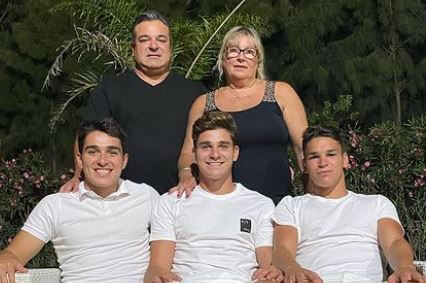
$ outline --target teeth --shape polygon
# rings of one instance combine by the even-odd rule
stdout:
[[[97,169],[95,170],[99,175],[104,176],[110,173],[111,170],[109,169]]]

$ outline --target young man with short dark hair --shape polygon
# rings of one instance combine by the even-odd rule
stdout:
[[[68,193],[58,193],[46,196],[33,210],[21,230],[9,245],[0,254],[0,282],[14,282],[14,271],[26,272],[24,265],[39,252],[46,242],[52,241],[58,258],[63,283],[90,283],[94,282],[105,283],[136,283],[142,281],[149,259],[149,229],[153,207],[157,203],[159,196],[154,189],[144,184],[137,184],[127,180],[120,179],[120,175],[127,163],[128,155],[125,149],[125,134],[118,124],[110,118],[83,123],[78,132],[80,149],[77,155],[77,161],[82,168],[84,175],[84,181],[80,183],[78,192]]]
[[[395,207],[390,200],[381,195],[364,195],[348,191],[345,184],[344,169],[348,164],[348,157],[344,150],[342,141],[337,131],[316,126],[307,128],[303,138],[304,166],[309,178],[310,193],[295,197],[286,197],[278,204],[273,217],[275,223],[273,263],[284,272],[286,283],[315,282],[381,282],[385,280],[382,266],[381,249],[395,271],[388,279],[388,283],[405,282],[425,282],[413,265],[413,254],[410,246],[403,236],[403,231]]]

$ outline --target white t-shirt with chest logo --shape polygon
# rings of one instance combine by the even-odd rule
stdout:
[[[251,275],[257,267],[255,249],[259,247],[272,246],[273,228],[271,220],[274,209],[272,200],[256,192],[250,190],[237,183],[233,192],[223,195],[212,194],[197,186],[192,193],[191,197],[187,199],[183,197],[179,199],[174,195],[163,195],[154,211],[151,234],[151,241],[162,240],[176,241],[175,257],[173,263],[173,271],[177,273],[183,278],[183,282],[250,282]]]

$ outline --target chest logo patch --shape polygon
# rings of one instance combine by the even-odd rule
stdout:
[[[240,219],[240,231],[243,232],[251,233],[251,220],[249,219],[242,219],[244,218]]]

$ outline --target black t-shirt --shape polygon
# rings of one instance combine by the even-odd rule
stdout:
[[[108,76],[101,83],[90,95],[87,103],[86,116],[87,120],[94,120],[107,116],[111,116],[125,129],[128,136],[127,147],[129,154],[129,162],[122,174],[122,178],[131,180],[138,183],[144,182],[155,188],[161,194],[177,184],[177,163],[184,137],[188,114],[191,104],[197,96],[206,92],[205,88],[201,83],[188,80],[172,72],[168,76],[164,81],[153,87],[138,77],[134,71],[128,71],[117,76]]]

